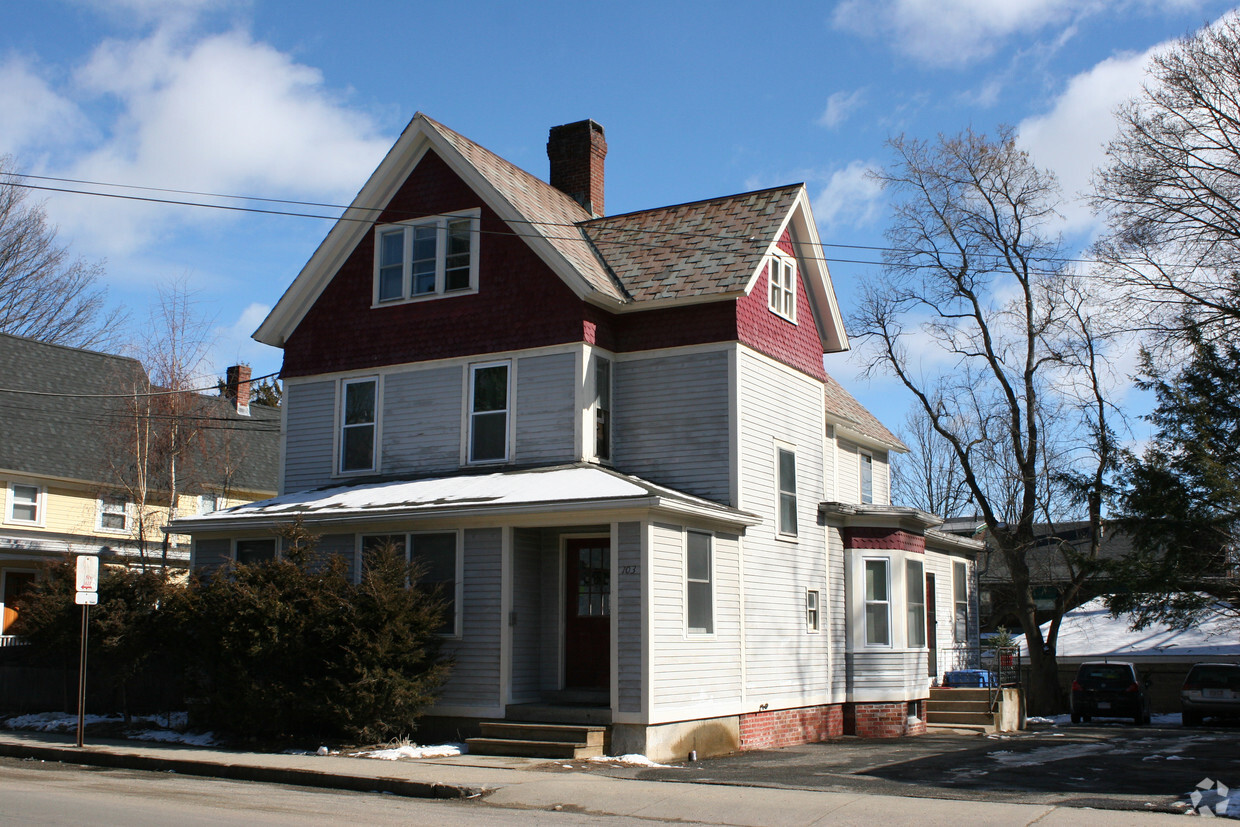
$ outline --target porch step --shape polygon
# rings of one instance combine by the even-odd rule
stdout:
[[[481,737],[466,739],[471,753],[545,758],[578,759],[605,755],[607,731],[606,727],[540,723],[520,723],[495,721],[480,723]]]
[[[927,702],[926,717],[927,726],[935,726],[979,728],[994,730],[994,715],[990,705],[990,691],[986,689],[970,689],[932,688]]]
[[[611,724],[611,709],[608,705],[595,706],[582,704],[534,703],[507,705],[505,712],[506,721],[525,722],[544,722],[551,721],[561,724],[568,724],[582,726],[606,726]]]

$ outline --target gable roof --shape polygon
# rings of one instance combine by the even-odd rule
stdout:
[[[0,433],[0,469],[41,478],[69,479],[108,485],[120,444],[108,437],[127,416],[124,400],[119,397],[126,387],[147,387],[149,377],[138,361],[131,358],[53,344],[0,332]],[[240,417],[232,406],[219,397],[200,395],[210,427],[204,431],[207,452],[220,449],[227,434],[234,454],[243,457],[231,487],[257,492],[277,490],[280,411],[260,405],[250,405],[251,417]]]
[[[848,347],[830,277],[823,259],[803,184],[596,219],[565,193],[425,115],[418,113],[255,333],[254,339],[281,348],[348,256],[372,229],[375,220],[427,151],[432,150],[504,220],[580,298],[615,312],[646,309],[652,302],[724,299],[749,292],[757,281],[764,256],[774,248],[785,229],[791,230],[805,266],[803,279],[812,298],[820,336],[826,350],[837,351]]]
[[[826,373],[824,394],[826,401],[826,413],[828,422],[870,442],[900,453],[907,453],[909,448],[832,377]]]

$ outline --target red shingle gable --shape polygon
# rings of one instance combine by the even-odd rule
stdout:
[[[798,277],[796,281],[797,322],[793,323],[769,310],[769,265],[764,270],[750,293],[737,301],[737,327],[740,341],[760,352],[820,380],[827,380],[823,364],[823,350],[803,280]],[[795,255],[790,235],[785,231],[778,245],[783,252]],[[802,270],[798,265],[798,276]]]

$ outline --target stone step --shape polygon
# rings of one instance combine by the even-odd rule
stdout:
[[[470,753],[488,755],[502,755],[541,758],[578,759],[602,756],[605,749],[600,745],[587,745],[570,741],[546,741],[479,737],[466,739]]]
[[[585,746],[604,746],[607,728],[600,726],[584,726],[560,724],[489,721],[480,723],[480,735],[484,738],[491,738],[503,740],[518,740],[575,743]]]

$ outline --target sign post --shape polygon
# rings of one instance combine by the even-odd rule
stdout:
[[[89,607],[98,603],[98,585],[99,557],[92,555],[78,555],[76,562],[76,586],[75,603],[82,606],[82,624],[79,669],[77,745],[80,749],[84,744],[85,704],[85,691],[89,613]]]

